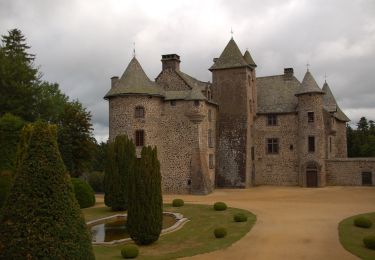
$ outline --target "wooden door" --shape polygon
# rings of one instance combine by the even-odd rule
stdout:
[[[317,187],[318,185],[318,175],[316,170],[307,170],[306,173],[306,186],[309,187]]]

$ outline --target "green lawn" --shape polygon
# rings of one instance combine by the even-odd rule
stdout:
[[[353,216],[343,220],[339,224],[339,233],[340,241],[344,248],[353,254],[361,258],[366,260],[375,259],[375,250],[367,249],[364,245],[362,240],[366,236],[371,234],[375,236],[375,212],[369,213]],[[353,221],[357,216],[363,216],[367,217],[372,221],[373,225],[369,228],[362,228],[354,226]]]
[[[230,208],[224,211],[214,211],[212,205],[201,205],[185,204],[183,207],[175,208],[170,205],[165,205],[163,210],[181,213],[190,220],[180,230],[161,236],[159,240],[152,245],[140,247],[140,256],[136,259],[174,259],[180,257],[184,257],[209,252],[227,247],[244,236],[252,227],[255,223],[256,219],[255,215],[248,211],[240,209]],[[97,260],[103,259],[121,259],[121,252],[122,245],[114,246],[94,246],[95,255]],[[116,214],[103,206],[102,208],[92,208],[84,209],[83,212],[87,221],[110,215]],[[213,234],[213,230],[220,226],[227,228],[228,234],[225,238],[216,239]],[[233,215],[239,212],[244,212],[248,217],[248,222],[237,223],[233,221]]]

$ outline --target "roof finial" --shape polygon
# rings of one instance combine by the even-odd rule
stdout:
[[[231,28],[231,39],[233,39],[233,32],[234,34],[232,27]]]
[[[133,55],[134,59],[136,56],[135,43],[134,41],[133,43]]]
[[[306,66],[307,68],[307,72],[309,72],[309,67],[310,65],[308,61],[307,62]]]
[[[325,80],[325,83],[327,83],[327,76],[326,72],[324,76]]]

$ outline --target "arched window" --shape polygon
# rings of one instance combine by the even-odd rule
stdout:
[[[137,106],[135,109],[135,118],[144,118],[145,116],[145,111],[144,107],[140,106]]]
[[[135,135],[135,143],[137,147],[142,146],[144,146],[144,130],[136,130]]]

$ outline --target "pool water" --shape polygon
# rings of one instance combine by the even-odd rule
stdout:
[[[109,242],[126,238],[130,238],[128,232],[126,228],[126,218],[121,219],[117,219],[106,223],[95,225],[91,227],[92,241],[95,242]],[[163,215],[163,229],[173,226],[177,222],[174,216],[167,215]]]

